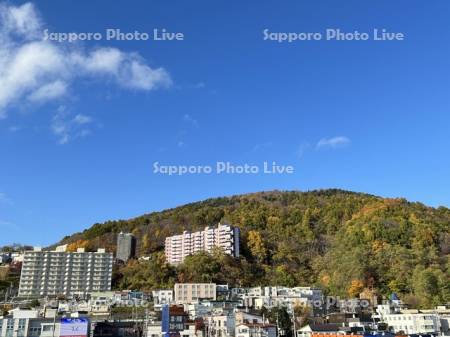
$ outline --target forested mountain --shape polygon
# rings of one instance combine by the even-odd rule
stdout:
[[[450,302],[450,209],[444,207],[434,208],[400,199],[387,199],[366,194],[337,190],[320,190],[311,192],[283,191],[263,192],[251,194],[211,199],[141,216],[130,220],[112,221],[94,225],[83,232],[64,238],[61,243],[68,243],[70,248],[85,247],[89,249],[104,247],[111,251],[115,251],[115,235],[121,231],[130,231],[138,237],[138,256],[151,256],[149,261],[132,261],[115,271],[114,286],[118,288],[138,288],[148,290],[170,286],[177,281],[211,281],[243,286],[258,285],[316,285],[331,295],[356,296],[363,291],[385,296],[394,291],[412,305],[426,307]],[[164,237],[188,230],[197,230],[209,225],[215,225],[220,221],[230,223],[241,228],[241,259],[233,259],[218,252],[212,255],[200,254],[186,259],[185,263],[176,268],[166,265],[163,252]]]

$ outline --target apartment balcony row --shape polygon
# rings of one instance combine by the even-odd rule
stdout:
[[[40,277],[41,273],[38,271],[34,271],[22,270],[21,276],[24,277]]]

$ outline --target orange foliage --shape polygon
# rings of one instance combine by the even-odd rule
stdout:
[[[72,252],[76,252],[78,248],[87,248],[89,244],[89,241],[87,240],[77,240],[77,241],[70,243],[67,247],[67,251]]]
[[[364,284],[362,280],[356,279],[355,279],[351,281],[351,284],[348,290],[348,293],[350,297],[355,297],[361,293],[364,288]]]

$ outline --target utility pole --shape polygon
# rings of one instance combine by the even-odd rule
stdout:
[[[276,315],[276,319],[277,331],[277,337],[281,336],[280,335],[280,331],[279,320],[279,316],[277,311]]]
[[[296,324],[295,311],[293,307],[292,309],[292,313],[293,329],[293,337],[297,337]]]
[[[55,332],[56,322],[56,318],[57,310],[54,314],[53,323],[52,333],[52,337],[55,337]]]

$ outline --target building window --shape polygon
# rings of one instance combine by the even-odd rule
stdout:
[[[41,329],[39,328],[41,327],[30,327],[29,331],[29,335],[32,336],[40,336]]]
[[[6,331],[6,337],[11,337],[13,336],[14,324],[14,319],[9,319],[7,320]]]
[[[23,337],[25,336],[26,320],[27,319],[19,319],[18,328],[17,336],[19,337]]]

